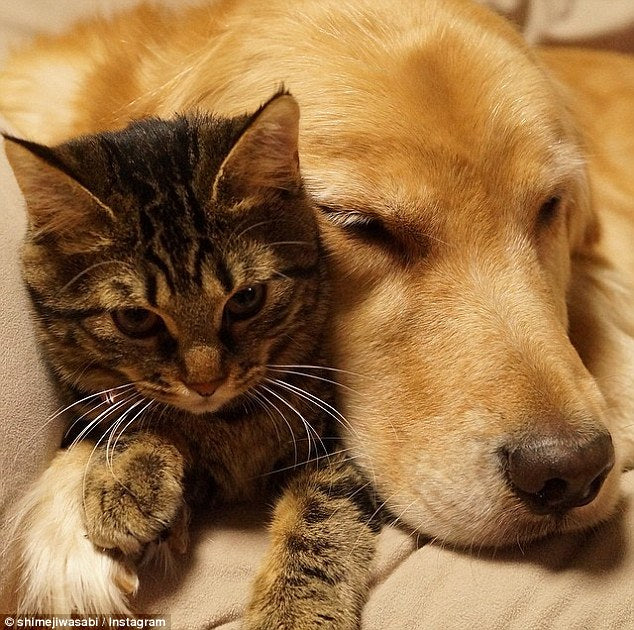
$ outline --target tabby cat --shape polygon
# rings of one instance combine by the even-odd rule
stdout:
[[[197,114],[135,121],[123,130],[81,137],[52,148],[5,136],[7,154],[28,204],[29,228],[23,252],[23,272],[37,315],[38,334],[74,417],[66,445],[25,500],[21,515],[22,610],[30,612],[128,613],[126,595],[136,589],[135,561],[153,544],[184,548],[189,510],[213,502],[249,500],[276,486],[285,488],[276,502],[270,552],[258,577],[246,617],[246,628],[357,628],[376,531],[374,501],[354,467],[326,445],[335,443],[334,419],[344,422],[335,409],[329,374],[323,366],[324,327],[328,314],[328,281],[315,213],[302,185],[297,148],[299,111],[295,98],[282,91],[252,115],[229,119]],[[75,548],[69,541],[86,531],[91,547],[78,536]]]

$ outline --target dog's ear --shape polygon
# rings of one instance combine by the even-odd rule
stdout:
[[[286,93],[279,93],[274,96],[253,115],[221,166],[213,186],[213,199],[225,196],[240,199],[266,191],[281,191],[296,192],[301,186],[298,151],[299,119],[299,107],[294,97]]]
[[[10,136],[4,135],[5,148],[8,160],[12,168],[19,186],[25,198],[30,227],[34,236],[51,235],[61,242],[66,241],[73,244],[78,251],[86,248],[90,249],[105,238],[109,224],[114,220],[113,212],[92,193],[75,179],[72,173],[72,168],[62,148],[54,148]]]

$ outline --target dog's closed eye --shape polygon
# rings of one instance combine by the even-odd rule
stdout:
[[[553,223],[559,214],[561,206],[561,199],[557,194],[547,199],[540,207],[537,218],[537,228],[546,227]]]
[[[390,233],[381,219],[371,214],[354,210],[332,209],[334,208],[322,206],[321,210],[332,224],[341,228],[351,236],[362,238],[368,240],[381,240],[385,243],[392,239]]]
[[[429,239],[418,237],[413,233],[409,233],[405,230],[396,230],[381,218],[369,212],[328,207],[321,206],[321,210],[330,222],[341,229],[344,234],[352,242],[375,248],[375,251],[387,254],[397,261],[407,264],[421,255],[425,255],[428,250]]]

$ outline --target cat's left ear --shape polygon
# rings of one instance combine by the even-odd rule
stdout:
[[[112,225],[114,218],[112,211],[77,180],[71,171],[62,148],[49,147],[3,134],[6,154],[26,201],[30,227],[35,236],[51,235],[62,247],[70,251],[88,251],[106,243],[108,228]]]
[[[299,118],[299,106],[294,97],[286,93],[276,95],[266,103],[254,114],[221,166],[213,186],[213,199],[228,196],[235,199],[242,199],[255,194],[273,190],[294,192],[301,188],[301,179],[298,152]]]

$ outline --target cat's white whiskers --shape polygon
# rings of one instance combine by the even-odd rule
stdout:
[[[109,392],[126,388],[129,388],[133,386],[131,383],[128,383],[123,385],[112,388],[108,388],[92,394],[86,396],[62,408],[53,414],[46,422],[44,426],[50,422],[54,420],[64,413],[68,411],[74,407],[84,402],[97,397],[100,397]]]
[[[134,416],[131,420],[129,420],[117,435],[110,449],[110,457],[109,454],[109,447],[111,440],[118,428],[123,423],[126,418],[138,405],[143,403],[147,399],[143,398],[124,413],[111,429],[109,433],[109,437],[105,449],[105,458],[106,464],[112,476],[118,484],[128,492],[132,497],[136,496],[134,492],[125,484],[121,480],[116,474],[114,470],[114,456],[118,442],[124,433],[134,422],[138,418],[142,419],[144,412],[152,406],[157,401],[151,400],[138,412]]]
[[[83,398],[63,407],[47,419],[30,437],[27,441],[18,448],[14,456],[14,465],[24,451],[49,424],[66,412],[70,410],[74,407],[89,400],[103,395],[106,390],[101,391],[84,397]],[[130,384],[126,384],[112,389],[121,389],[124,387],[130,387]],[[69,429],[63,435],[67,435],[77,421],[76,419]],[[81,418],[85,417],[86,413],[90,413],[91,410],[79,417]],[[99,407],[101,403],[92,409]]]
[[[131,269],[130,264],[124,261],[118,260],[112,260],[108,261],[102,261],[98,263],[91,265],[76,275],[59,290],[58,293],[62,293],[70,286],[86,274],[98,267],[111,264],[118,264],[123,265]]]
[[[118,425],[119,427],[121,423],[134,407],[137,403],[136,402],[134,406],[125,410],[122,416],[118,418],[112,426],[108,427],[97,441],[92,449],[84,468],[84,472],[82,482],[82,502],[85,511],[86,508],[85,501],[86,480],[92,458],[107,435],[109,440],[113,433],[113,432]],[[116,481],[129,492],[129,490],[116,476],[111,468],[111,472]],[[108,453],[106,449],[105,458],[108,464]],[[146,399],[144,398],[137,402],[141,403]]]
[[[273,220],[266,220],[268,221],[263,221],[250,225],[244,229],[236,236],[230,235],[229,239],[237,240],[249,231],[258,227],[273,223]]]
[[[335,368],[312,365],[276,365],[270,364],[266,366],[270,369],[269,370],[286,374],[291,374],[324,381],[344,388],[361,395],[361,392],[336,381],[297,370],[280,369],[285,367],[327,370],[352,374],[363,377],[362,374]],[[402,441],[391,419],[387,418],[397,441]],[[360,437],[358,433],[346,419],[342,416],[348,429],[358,437]],[[374,377],[366,377],[375,380]]]
[[[259,397],[259,393],[254,390],[246,393],[248,397],[258,403],[259,405],[265,412],[271,421],[273,427],[275,431],[279,444],[281,444],[281,437],[276,423],[274,418],[269,409],[263,401]]]
[[[242,271],[246,273],[249,272],[256,272],[260,271],[267,276],[272,273],[285,279],[289,281],[293,281],[288,276],[277,270],[266,267],[251,267],[249,268],[244,268]]]
[[[311,432],[309,426],[303,416],[289,403],[280,395],[262,384],[259,386],[279,400],[299,417],[303,424],[308,438],[308,457],[310,457],[312,447],[313,447],[314,440],[312,437]],[[315,447],[315,453],[317,453],[316,445]]]
[[[86,480],[92,458],[99,447],[101,443],[110,433],[112,427],[108,427],[101,436],[96,442],[88,458],[84,467],[84,473],[82,479],[82,504],[85,512],[86,508]],[[127,413],[128,410],[123,414]]]
[[[290,434],[293,441],[294,453],[294,459],[296,465],[298,460],[298,455],[297,440],[292,427],[280,409],[269,399],[265,396],[263,392],[259,391],[258,392],[262,399],[276,411],[280,416],[288,428]],[[258,385],[255,391],[262,386]]]
[[[105,463],[114,478],[116,479],[116,475],[114,473],[112,461],[110,460],[108,451],[110,442],[115,432],[137,405],[143,402],[142,400],[136,402],[130,407],[124,410],[122,414],[105,430],[104,437],[107,433],[108,437],[105,448]]]
[[[81,432],[72,442],[68,447],[68,450],[71,450],[85,438],[87,434],[99,425],[104,420],[120,408],[122,404],[118,404],[113,406],[100,413],[98,417],[91,421],[83,428]],[[104,430],[104,435],[110,430],[111,424]]]
[[[105,446],[105,455],[106,463],[114,477],[113,465],[114,450],[116,446],[116,440],[114,445],[111,450],[111,445],[114,435],[118,428],[125,420],[130,413],[131,413],[147,399],[143,397],[131,405],[117,420],[111,427],[109,431],[109,436]],[[135,415],[132,421],[137,417]],[[130,425],[126,425],[126,427]]]
[[[349,370],[320,365],[304,364],[268,364],[267,367],[272,368],[282,368],[305,369],[324,370],[334,372],[342,373],[378,381],[379,379],[376,377]]]
[[[116,388],[112,388],[109,390],[103,390],[97,394],[92,395],[90,398],[94,398],[96,396],[103,398],[99,403],[86,411],[72,422],[64,434],[64,438],[70,433],[76,424],[85,418],[85,417],[94,412],[100,407],[104,405],[111,405],[115,403],[114,395],[125,393],[130,391],[128,390],[123,390],[124,385]],[[125,386],[132,389],[134,385],[130,384]],[[113,394],[114,390],[120,390]]]
[[[336,441],[343,442],[344,438],[343,437],[335,436],[322,436],[322,440],[325,441]],[[305,441],[308,439],[306,438],[298,438],[297,441],[300,442]]]
[[[73,422],[68,428],[64,434],[64,437],[68,436],[71,432],[75,425],[82,421],[91,414],[97,412],[98,408],[106,406],[108,409],[114,403],[107,400],[102,400],[95,405],[87,410],[82,414],[76,418]],[[98,413],[103,413],[103,410]]]
[[[94,419],[89,422],[86,427],[85,426],[69,446],[69,450],[73,448],[77,444],[95,427],[101,423],[104,419],[134,399],[135,395],[134,394],[112,405],[102,412]]]
[[[112,472],[114,452],[115,453],[118,442],[125,432],[132,424],[138,418],[142,418],[143,414],[156,402],[154,400],[150,400],[141,410],[136,413],[132,419],[127,422],[123,428],[117,435],[111,448],[110,453],[110,468]],[[106,448],[106,460],[108,457],[108,445],[110,442],[109,438]],[[114,433],[114,431],[111,431],[111,437]],[[142,403],[145,399],[141,401],[138,402]]]
[[[308,241],[276,241],[274,242],[267,242],[267,246],[288,245],[314,245],[315,244]]]
[[[295,370],[285,370],[268,366],[270,370],[292,375],[296,375],[305,377],[310,378],[335,385],[348,390],[354,393],[360,394],[361,393],[349,386],[327,378]]]
[[[325,458],[328,458],[353,450],[354,447],[349,447],[326,454],[318,455],[312,458],[284,467],[260,474],[252,478],[254,479],[269,476],[278,473],[288,471]],[[346,460],[351,461],[355,459],[355,457],[347,457]]]
[[[356,436],[360,437],[356,431],[346,418],[334,407],[322,399],[308,391],[302,388],[278,379],[271,379],[265,378],[269,382],[274,383],[286,389],[295,393],[304,399],[320,408],[337,422]]]
[[[285,280],[292,281],[292,279],[288,276],[279,271],[275,270],[272,270],[272,274],[273,273],[278,276],[284,278]]]
[[[276,397],[294,412],[295,412],[305,426],[307,434],[308,436],[312,430],[312,432],[316,439],[320,441],[323,451],[327,454],[328,450],[323,442],[318,432],[314,428],[297,409],[282,396],[263,385],[260,386]],[[315,453],[318,454],[317,443],[315,439],[314,442]],[[309,457],[311,450],[311,444],[309,441]],[[265,380],[270,381],[270,378]]]
[[[270,370],[282,373],[296,375],[321,380],[349,390],[360,395],[361,392],[339,382],[300,371],[295,370],[280,369],[286,367],[298,368],[321,369],[351,374],[362,377],[365,375],[354,372],[328,367],[308,365],[291,365],[283,366],[266,365]],[[402,441],[401,437],[398,433],[391,419],[387,418],[397,441]],[[359,437],[358,433],[354,430],[351,424],[346,420],[348,428]],[[368,376],[365,378],[376,379]]]

